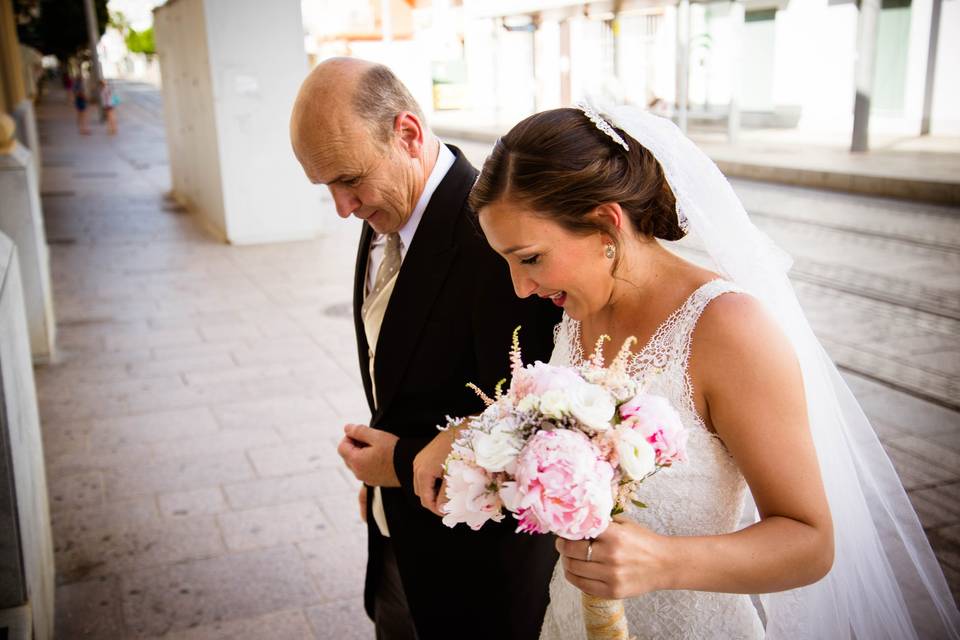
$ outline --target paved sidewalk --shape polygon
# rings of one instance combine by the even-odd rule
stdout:
[[[821,136],[812,140],[809,135],[792,130],[775,129],[759,130],[743,129],[737,144],[729,144],[725,130],[691,127],[690,135],[710,156],[727,176],[870,195],[902,198],[941,204],[960,205],[960,138],[942,137],[872,136],[870,153],[857,154],[849,152],[850,139],[844,136]],[[434,129],[443,136],[479,142],[491,143],[511,128],[513,123],[496,123],[476,114],[456,112],[439,112],[433,118]]]
[[[343,422],[367,420],[357,364],[350,310],[350,286],[358,226],[330,215],[329,235],[314,241],[255,247],[223,246],[205,235],[190,215],[163,198],[170,182],[155,90],[127,85],[119,111],[120,135],[111,139],[99,125],[89,137],[77,135],[68,101],[51,96],[38,108],[44,155],[43,203],[50,245],[59,329],[60,361],[36,370],[56,548],[58,639],[164,637],[194,640],[218,638],[372,638],[360,601],[366,532],[357,515],[356,484],[334,452]],[[955,594],[960,593],[960,417],[954,412],[851,374],[848,379],[883,438],[936,549]]]

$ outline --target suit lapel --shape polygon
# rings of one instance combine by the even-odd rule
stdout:
[[[368,404],[372,414],[375,405],[372,390],[372,384],[369,372],[369,349],[361,313],[365,293],[367,270],[370,248],[373,236],[373,230],[365,221],[362,228],[355,269],[353,300],[353,311],[358,350],[361,377]]]
[[[458,251],[454,239],[454,232],[463,212],[465,201],[476,176],[476,171],[459,150],[451,146],[456,159],[430,200],[404,259],[385,314],[379,337],[374,372],[379,399],[379,413],[389,406],[399,387],[410,360],[424,330],[428,316],[448,274],[449,268]]]

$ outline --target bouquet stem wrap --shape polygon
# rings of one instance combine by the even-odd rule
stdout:
[[[582,593],[582,612],[588,640],[630,640],[623,600],[609,600]]]

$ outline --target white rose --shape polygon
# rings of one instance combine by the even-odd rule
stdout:
[[[540,397],[540,410],[545,416],[557,419],[562,419],[570,410],[565,391],[555,390],[549,390]]]
[[[491,473],[503,471],[514,461],[519,453],[519,448],[517,439],[510,425],[500,423],[494,427],[490,433],[479,432],[474,435],[473,444],[476,464]]]
[[[569,411],[582,424],[595,431],[602,432],[610,428],[610,423],[613,418],[616,407],[614,400],[605,389],[597,385],[584,383],[576,386],[569,390]]]
[[[623,427],[617,430],[616,445],[621,467],[632,480],[641,480],[655,470],[655,450],[640,431],[627,427]]]
[[[523,412],[535,410],[539,409],[540,399],[537,395],[531,394],[527,394],[517,405],[517,410]]]

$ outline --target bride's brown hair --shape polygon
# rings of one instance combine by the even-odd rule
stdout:
[[[599,204],[617,202],[640,235],[677,241],[684,236],[677,219],[675,197],[666,180],[661,167],[652,154],[624,131],[614,128],[629,146],[629,152],[598,128],[579,109],[561,108],[539,113],[524,119],[498,140],[469,196],[469,203],[475,212],[501,199],[507,198],[520,204],[576,233],[605,232],[617,241],[617,230],[608,228],[588,216]]]

